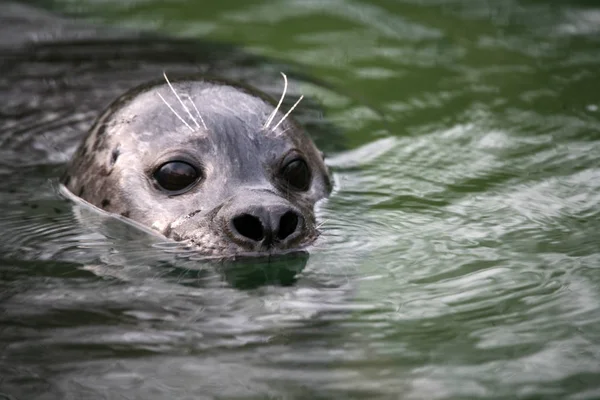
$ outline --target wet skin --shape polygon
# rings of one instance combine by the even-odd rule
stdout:
[[[266,123],[275,108],[272,100],[256,90],[223,81],[194,79],[172,81],[174,92],[165,81],[147,84],[134,89],[117,99],[97,120],[73,157],[62,179],[63,184],[74,194],[106,211],[122,215],[154,229],[171,239],[188,242],[202,254],[219,257],[283,253],[304,248],[318,237],[314,212],[315,203],[329,194],[331,186],[328,172],[321,153],[300,126],[289,116],[279,123],[287,110],[278,110],[267,128]]]

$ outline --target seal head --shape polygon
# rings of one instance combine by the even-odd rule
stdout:
[[[183,79],[174,82],[152,83],[136,88],[117,99],[98,119],[74,155],[62,180],[67,189],[88,202],[109,212],[120,214],[158,231],[168,238],[188,242],[200,252],[210,256],[225,257],[244,255],[280,253],[302,248],[313,242],[317,236],[314,212],[315,203],[329,194],[332,186],[321,153],[299,125],[281,112],[261,92],[224,81]]]

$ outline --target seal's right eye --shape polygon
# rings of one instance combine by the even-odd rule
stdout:
[[[306,191],[310,186],[311,177],[310,170],[307,164],[304,160],[300,158],[294,159],[285,166],[282,171],[282,175],[288,184],[297,190],[302,191]]]
[[[196,168],[186,162],[180,161],[170,161],[158,167],[152,175],[160,187],[168,191],[175,192],[183,191],[197,181],[200,175]]]

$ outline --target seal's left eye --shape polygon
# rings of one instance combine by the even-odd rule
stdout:
[[[198,179],[199,175],[198,171],[191,165],[185,162],[179,161],[171,161],[162,165],[154,172],[153,176],[160,187],[168,191],[181,191],[192,185]]]

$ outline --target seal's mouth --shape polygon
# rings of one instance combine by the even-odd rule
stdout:
[[[285,248],[280,248],[269,246],[259,246],[253,249],[248,249],[233,243],[228,243],[223,246],[207,245],[207,241],[197,241],[193,239],[184,240],[180,242],[186,252],[195,253],[195,257],[205,259],[215,259],[227,261],[231,261],[243,259],[266,260],[289,257],[295,255],[309,254],[309,249],[320,235],[316,234],[301,239],[299,243],[291,247]]]
[[[299,256],[308,256],[310,244],[299,248],[283,249],[274,249],[267,251],[246,251],[242,250],[233,252],[222,252],[215,249],[208,249],[204,246],[188,241],[183,242],[173,242],[161,243],[156,246],[171,253],[175,253],[180,258],[190,260],[217,261],[230,262],[243,260],[247,260],[261,262],[270,262],[276,260]]]

